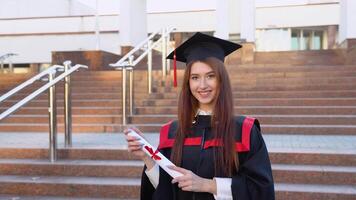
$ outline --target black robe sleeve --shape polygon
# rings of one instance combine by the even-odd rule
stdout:
[[[141,182],[140,199],[143,200],[152,200],[152,197],[155,190],[154,186],[151,183],[148,177],[145,172],[145,171],[147,168],[148,167],[144,166],[141,178]]]
[[[172,178],[161,168],[159,168],[159,182],[157,188],[154,188],[148,177],[145,172],[146,168],[146,166],[144,166],[142,174],[141,183],[140,199],[143,200],[153,200],[151,199],[159,200],[163,200],[170,199],[167,197],[171,197],[174,196],[174,187],[171,183]],[[161,149],[160,152],[165,156],[169,158],[170,156],[170,151],[167,149]]]
[[[271,166],[266,146],[263,139],[259,129],[255,124],[252,128],[250,136],[250,151],[246,153],[239,155],[240,164],[238,173],[232,177],[232,184],[231,186],[233,198],[235,200],[275,200],[273,178],[272,173]]]

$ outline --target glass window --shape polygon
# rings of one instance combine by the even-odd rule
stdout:
[[[299,47],[300,41],[300,30],[294,30],[296,29],[292,30],[291,35],[292,33],[291,44],[291,50],[298,50],[301,48]]]
[[[313,44],[312,49],[318,50],[322,49],[322,45],[323,31],[314,31],[313,38]]]

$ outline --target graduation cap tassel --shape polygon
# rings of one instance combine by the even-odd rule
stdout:
[[[174,78],[173,76],[174,80],[174,87],[177,87],[177,73],[176,58],[176,50],[174,50],[174,54],[173,58],[174,58],[173,62],[174,70],[174,76],[173,74]]]

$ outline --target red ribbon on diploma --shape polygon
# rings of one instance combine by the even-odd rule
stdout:
[[[151,154],[151,158],[155,160],[161,160],[161,158],[157,155],[158,151],[158,149],[155,151],[153,151],[153,149],[147,146],[144,146],[145,149]]]

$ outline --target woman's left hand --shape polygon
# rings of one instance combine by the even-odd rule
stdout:
[[[177,177],[172,180],[172,184],[177,183],[178,183],[178,187],[182,189],[183,191],[202,192],[208,192],[214,194],[216,194],[216,181],[213,179],[208,179],[200,177],[195,174],[191,171],[180,167],[174,166],[170,166],[169,168],[179,172],[183,174],[183,176],[181,176]]]

